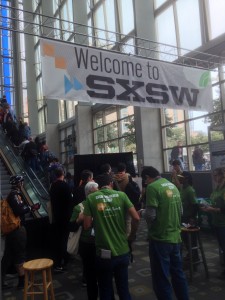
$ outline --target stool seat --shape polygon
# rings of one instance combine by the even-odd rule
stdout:
[[[43,298],[44,300],[48,300],[48,289],[50,289],[50,292],[51,300],[55,300],[53,286],[52,280],[51,267],[53,266],[53,262],[51,259],[45,258],[40,258],[42,259],[37,259],[26,262],[23,265],[24,270],[25,274],[24,293],[24,295],[23,299],[26,300],[28,296],[31,296],[31,299],[34,300],[34,296],[36,295],[43,294]],[[35,280],[34,276],[36,272],[40,272],[42,276],[42,283],[36,283]],[[40,289],[35,289],[40,286]]]
[[[200,231],[200,227],[189,227],[191,228],[182,227],[181,230],[183,232],[199,232]]]
[[[38,271],[42,270],[46,268],[49,268],[53,266],[53,261],[50,259],[44,258],[42,259],[37,259],[26,262],[23,264],[23,268],[26,270]]]
[[[205,272],[207,279],[209,275],[208,273],[208,269],[204,252],[203,247],[200,236],[200,227],[192,227],[190,228],[182,227],[181,230],[182,233],[187,234],[188,242],[189,263],[189,267],[190,281],[192,281],[193,275],[194,265],[201,263],[203,263],[205,271]],[[199,250],[201,255],[201,260],[195,261],[194,262],[193,256],[193,252]],[[192,245],[192,238],[194,238],[196,245]]]

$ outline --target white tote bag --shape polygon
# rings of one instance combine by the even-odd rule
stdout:
[[[82,229],[82,226],[80,226],[76,232],[70,232],[69,235],[67,245],[67,252],[72,255],[76,255],[78,253],[79,241]]]
[[[82,230],[82,226],[80,226],[76,232],[70,232],[69,235],[67,245],[67,252],[72,255],[76,255],[78,252],[79,245],[79,241]],[[82,203],[77,204],[80,206],[80,212],[83,213],[84,207]]]

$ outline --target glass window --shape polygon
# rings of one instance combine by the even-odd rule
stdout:
[[[124,107],[120,109],[120,118],[123,118],[134,114],[134,107],[132,106],[127,106],[129,107]]]
[[[173,123],[180,122],[184,120],[184,111],[182,110],[168,109],[164,109],[165,126],[166,125],[168,125]]]
[[[197,0],[190,0],[188,1],[184,0],[180,0],[176,2],[179,31],[180,48],[184,48],[191,50],[198,48],[201,44],[202,43],[201,38],[200,18],[199,11],[199,1]],[[189,51],[187,50],[183,50],[181,49],[181,54],[183,55]],[[191,23],[190,20],[190,15],[191,17]]]
[[[117,116],[116,107],[114,106],[111,107],[105,110],[105,120],[106,124],[113,122],[117,120]]]
[[[130,137],[123,138],[120,140],[121,146],[121,148],[122,152],[131,152],[136,153],[137,149],[136,151],[136,145],[135,136],[128,136]]]
[[[96,143],[100,143],[104,141],[105,140],[104,135],[104,127],[102,127],[98,128],[98,129],[94,131],[94,138],[95,138],[94,142]]]
[[[208,128],[209,124],[205,118],[201,118],[189,122],[190,138],[191,145],[192,144],[196,144],[208,142]]]
[[[21,61],[21,69],[22,83],[23,88],[25,88],[27,86],[26,67],[26,61],[22,60]]]
[[[218,85],[214,86],[213,86],[212,90],[213,94],[213,110],[214,112],[218,111],[222,109],[221,98],[220,91],[221,93],[220,88],[220,86]]]
[[[60,0],[54,0],[52,1],[53,7],[53,13],[55,13],[58,8],[58,6],[60,2]]]
[[[134,56],[135,52],[135,46],[134,39],[129,39],[127,42],[120,47],[121,52],[129,54],[133,54]]]
[[[64,40],[68,40],[70,36],[73,32],[74,30],[74,26],[72,22],[73,22],[73,9],[72,0],[67,0],[65,4],[63,6],[61,10],[61,18],[66,21],[62,21],[63,38]]]
[[[106,131],[106,134],[107,140],[110,140],[118,138],[118,127],[116,122],[115,122],[111,124],[110,124],[105,127]]]
[[[75,107],[77,103],[76,101],[66,101],[66,102],[67,118],[71,118],[71,117],[75,116]]]
[[[94,127],[98,127],[103,125],[103,111],[101,111],[95,114],[95,122]]]
[[[106,147],[106,153],[118,153],[119,151],[119,149],[118,140],[112,140],[114,141],[110,141],[105,143]]]
[[[58,100],[59,110],[59,121],[60,123],[65,121],[66,120],[66,116],[65,105],[64,100],[60,100],[59,102]]]
[[[186,140],[185,128],[184,123],[183,123],[176,125],[172,125],[163,129],[163,134],[165,135],[166,139],[166,146],[167,148],[171,148],[177,145],[177,141],[181,141],[183,146],[184,144],[185,146]]]
[[[218,1],[212,0],[208,0],[209,11],[209,15],[210,21],[209,19],[210,25],[209,31],[210,33],[210,38],[213,39],[222,34],[225,32],[225,1],[223,0],[216,0]]]
[[[126,35],[130,33],[133,29],[134,31],[134,16],[133,5],[133,1],[131,0],[118,0],[119,12],[120,32]]]
[[[156,17],[155,23],[156,27],[157,37],[157,42],[165,44],[174,46],[176,47],[171,47],[164,45],[159,45],[159,58],[163,60],[172,61],[176,59],[177,57],[177,52],[176,45],[177,47],[176,35],[174,19],[173,7],[172,6]]]
[[[60,39],[61,34],[61,30],[60,23],[59,19],[56,19],[54,23],[54,29],[55,27],[54,32],[54,36],[57,40],[57,38]]]

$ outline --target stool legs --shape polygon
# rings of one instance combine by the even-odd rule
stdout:
[[[191,231],[187,232],[188,231],[184,232],[187,233],[187,245],[189,257],[189,261],[188,263],[189,269],[189,273],[190,277],[189,280],[192,281],[193,277],[194,265],[197,263],[203,263],[205,271],[206,277],[207,279],[209,276],[208,269],[204,252],[203,247],[201,240],[199,231]],[[195,250],[197,254],[198,249],[200,252],[201,256],[201,260],[200,260],[196,262],[194,261],[194,257],[193,252],[195,255]],[[192,242],[192,241],[192,236],[196,241],[194,246]]]
[[[54,292],[53,285],[52,276],[51,269],[48,269],[47,271],[48,279],[49,283],[50,281],[50,290],[51,300],[55,300]]]
[[[193,275],[193,260],[192,245],[192,241],[191,234],[188,233],[187,235],[188,239],[188,246],[189,260],[188,265],[189,263],[189,271],[190,277],[190,281],[192,281]]]
[[[202,260],[204,267],[207,279],[209,276],[208,269],[205,256],[202,243],[201,241],[199,231],[197,234],[197,237],[199,245],[200,253],[201,251]]]
[[[24,291],[23,300],[27,300],[28,285],[28,273],[29,272],[25,271],[25,275],[24,286]]]
[[[44,300],[48,300],[48,287],[50,290],[50,296],[51,300],[55,300],[54,291],[53,287],[51,269],[49,268],[41,271],[42,277],[42,282],[40,285],[39,283],[35,283],[34,276],[34,271],[25,271],[25,280],[24,289],[23,300],[27,300],[28,296],[31,296],[31,299],[34,300],[34,296],[39,294],[43,294],[43,298]],[[42,284],[42,291],[35,291],[34,288],[36,286],[41,286]],[[30,275],[30,279],[29,277]]]

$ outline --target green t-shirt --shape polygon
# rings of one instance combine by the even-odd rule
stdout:
[[[87,243],[94,243],[94,236],[92,234],[92,228],[87,229],[89,230],[84,230],[84,228],[82,228],[82,231],[80,236],[80,240]],[[83,207],[85,206],[85,202],[87,201],[83,201],[79,204],[75,206],[74,206],[72,214],[70,221],[71,222],[76,222],[77,219],[81,211],[81,207],[80,205],[82,202]],[[81,226],[83,225],[82,223]]]
[[[221,189],[217,189],[213,191],[210,197],[211,202],[213,207],[220,208],[224,210],[225,208],[225,187]],[[216,227],[224,227],[225,225],[225,213],[223,212],[213,212],[212,215],[212,225]]]
[[[194,189],[192,186],[188,185],[189,186],[185,187],[180,191],[183,208],[182,222],[187,223],[191,220],[189,219],[196,219],[197,215],[197,207],[196,194]]]
[[[151,239],[169,243],[180,243],[181,241],[180,230],[181,232],[181,201],[180,194],[176,186],[166,179],[162,178],[159,178],[147,186],[146,195],[146,203],[147,207],[152,207],[156,208],[156,218],[153,222],[149,228],[149,236]]]
[[[129,252],[129,250],[126,232],[126,214],[129,208],[131,208],[133,205],[125,193],[109,189],[102,189],[91,194],[87,197],[84,210],[84,215],[88,216],[92,216],[95,233],[96,254],[100,256],[101,249],[111,250],[111,256],[117,256],[125,254]]]

